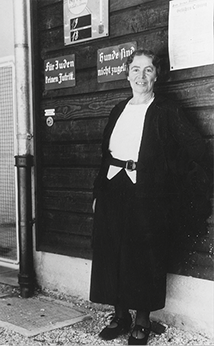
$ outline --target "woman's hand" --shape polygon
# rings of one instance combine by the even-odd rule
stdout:
[[[96,201],[96,197],[93,201],[92,207],[93,213],[95,213]]]

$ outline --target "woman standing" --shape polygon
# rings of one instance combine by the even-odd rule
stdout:
[[[180,149],[184,150],[190,160],[200,160],[204,150],[204,145],[200,136],[186,120],[180,108],[173,102],[165,98],[154,96],[154,86],[160,71],[159,59],[151,51],[143,50],[136,50],[127,60],[127,77],[132,90],[132,97],[116,105],[111,112],[108,123],[104,131],[102,148],[103,154],[101,167],[94,185],[94,207],[93,255],[91,281],[90,300],[97,303],[109,304],[115,306],[115,315],[110,324],[101,331],[100,336],[107,341],[129,332],[132,322],[129,309],[136,310],[135,324],[128,341],[130,345],[138,344],[143,345],[147,344],[151,328],[149,317],[150,312],[163,308],[165,304],[166,288],[166,272],[167,240],[168,228],[167,219],[172,191],[169,186],[170,168],[175,162]]]

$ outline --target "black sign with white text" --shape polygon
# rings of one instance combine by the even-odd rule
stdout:
[[[75,55],[74,54],[50,59],[45,60],[44,63],[44,68],[45,86],[45,90],[51,90],[55,89],[66,88],[75,86]]]
[[[134,50],[136,50],[137,46],[136,42],[128,42],[130,43],[125,43],[117,46],[113,46],[97,50],[97,79],[98,83],[113,81],[115,80],[126,79],[126,75],[125,70],[126,72],[125,64],[127,57],[131,55]]]

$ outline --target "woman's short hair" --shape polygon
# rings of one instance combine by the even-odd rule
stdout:
[[[126,74],[128,77],[129,73],[129,67],[130,65],[133,61],[135,56],[139,56],[144,55],[152,59],[152,63],[155,67],[156,68],[157,78],[160,74],[160,59],[152,50],[142,49],[137,49],[127,58],[126,65]]]

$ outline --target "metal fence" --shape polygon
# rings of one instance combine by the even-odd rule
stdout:
[[[13,62],[0,62],[0,260],[12,261],[14,262],[18,261],[17,250],[18,241],[17,243],[16,220],[16,202],[15,179],[14,156],[14,111],[15,107],[14,96],[14,67]]]

